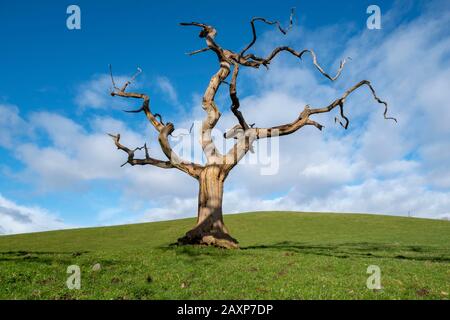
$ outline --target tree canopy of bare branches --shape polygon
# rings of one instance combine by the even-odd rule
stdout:
[[[187,54],[191,56],[211,51],[218,59],[218,69],[212,76],[202,98],[202,107],[205,113],[201,126],[200,143],[206,159],[206,164],[194,163],[183,159],[175,153],[171,146],[169,138],[175,128],[171,122],[163,122],[162,116],[151,111],[150,98],[147,94],[128,91],[129,86],[141,72],[140,68],[121,88],[116,86],[111,68],[111,77],[113,88],[111,95],[131,99],[142,100],[140,109],[126,111],[132,113],[143,113],[158,134],[158,141],[166,159],[157,159],[151,156],[146,144],[141,147],[131,149],[121,144],[119,134],[111,135],[117,148],[127,154],[127,161],[122,165],[151,165],[166,169],[176,168],[188,174],[199,181],[199,201],[197,221],[195,227],[178,240],[180,244],[204,244],[230,248],[238,247],[238,241],[231,237],[223,221],[222,204],[224,182],[229,173],[252,148],[255,140],[292,134],[306,126],[313,126],[322,131],[323,127],[313,116],[324,113],[329,113],[337,109],[341,119],[335,118],[346,130],[351,123],[345,113],[344,104],[351,94],[362,87],[367,87],[377,103],[383,105],[383,118],[396,121],[396,119],[388,116],[388,104],[379,97],[370,81],[362,80],[347,90],[339,97],[324,107],[313,108],[307,104],[300,110],[297,118],[291,122],[271,127],[259,127],[254,124],[250,124],[240,110],[240,101],[237,91],[238,76],[241,68],[259,69],[262,65],[268,71],[271,62],[282,53],[289,54],[300,62],[308,55],[313,65],[321,75],[331,81],[336,81],[343,71],[348,59],[343,59],[334,75],[327,73],[319,63],[316,53],[310,49],[296,50],[287,46],[275,47],[269,55],[262,57],[251,51],[258,39],[256,25],[260,23],[276,27],[282,34],[286,34],[293,26],[295,10],[291,10],[289,27],[283,28],[279,21],[270,21],[261,17],[253,17],[250,22],[252,37],[250,41],[239,53],[225,48],[216,41],[217,31],[212,25],[196,22],[184,22],[179,25],[200,29],[199,37],[205,40],[205,47]],[[221,117],[221,113],[214,99],[220,86],[227,86],[231,103],[230,109],[236,119],[236,125],[224,134],[225,139],[234,139],[234,146],[224,155],[217,149],[212,136],[212,132]],[[139,150],[144,150],[145,158],[135,159],[135,153]]]

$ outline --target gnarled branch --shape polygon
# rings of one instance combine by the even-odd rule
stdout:
[[[158,167],[167,169],[170,168],[175,168],[170,161],[164,161],[160,160],[150,157],[146,143],[143,147],[139,147],[134,149],[130,149],[120,143],[120,134],[115,135],[111,134],[108,134],[113,140],[117,148],[118,149],[123,151],[127,153],[128,157],[127,161],[121,165],[122,167],[127,164],[129,164],[133,166],[138,165],[153,165]],[[139,150],[145,150],[145,159],[135,159],[135,152]]]
[[[303,54],[309,53],[312,57],[314,65],[321,74],[330,80],[333,81],[337,80],[341,74],[347,61],[349,58],[341,60],[340,65],[337,72],[335,76],[332,76],[326,72],[324,70],[318,62],[317,56],[314,51],[309,49],[305,49],[301,51],[297,51],[287,46],[278,47],[273,50],[271,54],[265,58],[261,58],[256,56],[252,54],[249,54],[244,57],[246,59],[251,59],[260,65],[264,65],[266,66],[280,53],[285,51],[290,53],[302,60]]]
[[[111,68],[111,78],[113,85],[114,91],[110,92],[112,96],[118,96],[128,98],[142,99],[143,101],[141,108],[134,110],[130,110],[124,111],[130,113],[137,113],[144,112],[147,118],[154,127],[159,133],[159,141],[161,148],[166,156],[169,160],[168,162],[159,160],[149,157],[146,145],[142,147],[132,150],[120,144],[120,135],[111,135],[113,138],[117,147],[128,154],[128,161],[124,164],[129,163],[135,165],[151,164],[162,167],[176,168],[198,179],[201,170],[203,167],[194,163],[182,160],[171,148],[168,136],[174,131],[173,124],[169,123],[165,124],[159,114],[154,114],[150,111],[149,96],[145,94],[140,93],[126,92],[126,89],[131,82],[143,71],[139,68],[137,73],[119,89],[115,83]],[[146,159],[134,159],[134,154],[136,151],[144,149],[146,154]]]
[[[198,178],[201,172],[204,167],[200,165],[181,159],[172,149],[169,142],[169,135],[174,131],[174,127],[172,123],[167,123],[161,131],[158,138],[161,148],[163,152],[170,161],[171,164],[178,169],[192,176],[193,177]]]
[[[329,112],[338,106],[339,106],[340,110],[341,117],[345,120],[345,124],[340,123],[346,129],[348,128],[349,122],[348,118],[345,116],[343,107],[346,100],[349,95],[359,88],[365,85],[369,88],[372,94],[374,99],[380,104],[384,104],[384,110],[383,115],[385,120],[392,120],[397,122],[397,118],[389,117],[387,116],[388,110],[388,104],[377,96],[376,92],[369,80],[363,80],[358,83],[349,89],[339,98],[334,101],[328,106],[323,108],[309,109],[308,114],[310,115]]]
[[[244,118],[243,114],[239,111],[240,103],[239,99],[237,95],[237,79],[239,71],[239,64],[235,63],[234,62],[234,67],[232,75],[232,78],[229,87],[229,92],[232,103],[231,108],[231,110],[237,119],[241,127],[244,131],[248,129],[249,127],[247,123]]]
[[[254,17],[250,22],[252,30],[252,37],[253,35],[251,42],[240,52],[240,56],[243,56],[247,50],[249,50],[255,43],[257,39],[256,29],[255,24],[256,21],[260,21],[266,24],[271,25],[276,25],[281,33],[286,34],[288,30],[292,28],[293,22],[293,18],[295,14],[295,8],[292,8],[291,11],[290,17],[290,21],[289,25],[287,29],[283,29],[279,21],[268,21],[267,19],[260,17]]]
[[[330,112],[337,107],[339,107],[341,116],[345,121],[345,123],[340,123],[346,130],[349,124],[349,120],[344,113],[344,104],[348,96],[353,92],[362,86],[366,85],[370,90],[375,100],[379,103],[385,106],[383,114],[385,119],[397,122],[397,119],[387,116],[388,108],[387,103],[379,98],[370,82],[365,79],[349,89],[339,98],[326,107],[322,108],[311,109],[307,104],[304,109],[294,121],[286,124],[267,128],[250,128],[244,131],[239,124],[224,135],[225,138],[234,138],[238,140],[226,155],[225,171],[228,172],[233,168],[252,147],[253,142],[259,139],[277,137],[291,134],[306,126],[313,126],[320,130],[323,130],[323,125],[309,118],[311,115]]]
[[[309,105],[306,105],[304,109],[300,114],[296,120],[290,123],[278,126],[267,128],[254,128],[256,136],[256,139],[287,135],[295,132],[306,125],[310,125],[314,126],[320,130],[322,130],[324,126],[310,119],[311,115],[330,112],[334,109],[339,106],[341,117],[346,120],[345,124],[340,124],[347,130],[349,123],[349,119],[345,116],[343,108],[346,100],[349,95],[360,87],[365,85],[368,86],[375,100],[379,103],[384,105],[385,107],[383,114],[385,119],[397,122],[395,118],[387,116],[388,108],[387,103],[379,98],[376,93],[370,82],[366,80],[363,80],[349,89],[339,98],[334,101],[329,105],[327,107],[311,109]]]
[[[142,71],[139,67],[138,71],[134,74],[130,80],[126,81],[124,85],[120,89],[116,86],[113,75],[111,64],[110,66],[110,71],[111,79],[113,86],[114,90],[111,92],[111,96],[118,96],[127,98],[142,99],[143,101],[141,108],[134,110],[126,110],[125,112],[131,113],[135,113],[144,112],[147,118],[157,131],[160,132],[164,126],[161,120],[161,115],[158,121],[157,116],[153,114],[150,109],[150,99],[148,95],[142,93],[126,92],[128,85],[132,83],[135,79]]]
[[[207,47],[205,48],[204,48],[190,52],[186,53],[186,54],[191,56],[199,53],[205,52],[211,49]]]

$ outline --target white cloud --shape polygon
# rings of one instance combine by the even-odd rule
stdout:
[[[156,78],[156,84],[161,92],[166,96],[169,102],[175,105],[179,105],[178,95],[176,90],[174,86],[170,80],[166,77],[160,76]]]
[[[20,138],[29,134],[29,129],[26,124],[22,119],[19,114],[19,110],[16,106],[12,105],[4,104],[0,104],[0,126],[1,130],[0,139],[0,147],[10,148]]]
[[[337,189],[320,198],[313,198],[306,202],[303,210],[312,211],[357,212],[362,213],[379,213],[397,215],[401,214],[405,215],[409,214],[416,217],[437,218],[444,214],[450,214],[450,192],[443,192],[430,190],[425,187],[423,178],[419,177],[409,176],[410,177],[399,179],[380,180],[370,179],[358,185],[348,185]]]
[[[66,224],[56,216],[49,213],[45,210],[37,207],[28,207],[19,205],[5,198],[0,193],[0,234],[11,234],[33,232],[69,228]]]
[[[122,160],[121,155],[114,150],[111,139],[103,132],[88,132],[78,124],[67,118],[55,114],[42,112],[33,114],[30,118],[28,125],[49,139],[50,144],[46,146],[40,146],[32,141],[18,146],[15,150],[15,156],[26,165],[26,169],[22,174],[33,180],[43,191],[54,190],[63,187],[74,187],[80,182],[117,176],[116,169]],[[131,140],[138,140],[134,137],[130,136]]]
[[[94,77],[78,86],[75,102],[80,108],[82,110],[90,108],[96,109],[113,108],[121,107],[124,103],[118,99],[112,99],[110,94],[113,90],[111,78],[109,74],[94,75]],[[126,81],[130,80],[131,76],[115,75],[114,80],[117,87],[121,87]],[[139,88],[141,84],[137,81],[135,81],[130,85],[134,88]]]
[[[120,189],[125,196],[133,200],[166,196],[168,194],[179,196],[190,195],[193,179],[174,169],[166,170],[149,166],[140,167],[120,166],[126,161],[127,157],[125,153],[117,149],[107,133],[121,133],[121,142],[131,148],[141,146],[146,142],[153,157],[166,159],[159,146],[153,128],[146,127],[142,132],[133,131],[121,121],[107,117],[92,117],[88,126],[84,127],[72,120],[57,114],[44,112],[30,114],[28,121],[18,117],[18,122],[32,129],[35,135],[26,142],[14,141],[15,146],[9,150],[17,159],[25,165],[25,169],[14,174],[23,180],[33,184],[42,192],[57,192],[61,190],[81,190],[85,192],[90,182],[102,180],[115,181],[114,187]],[[41,135],[47,142],[44,146],[39,143]],[[144,156],[138,151],[135,156]],[[149,133],[153,133],[150,138],[145,136]]]
[[[223,209],[225,213],[230,214],[249,211],[270,210],[294,210],[298,209],[295,202],[281,197],[270,199],[262,199],[259,197],[252,197],[252,195],[248,193],[246,189],[237,189],[224,192],[224,205]],[[156,221],[178,219],[188,217],[195,217],[197,213],[197,196],[193,197],[183,197],[185,198],[176,197],[168,201],[162,201],[157,206],[147,209],[145,213],[141,216],[136,218],[136,221]]]

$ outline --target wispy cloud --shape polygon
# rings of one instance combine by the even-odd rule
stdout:
[[[110,74],[101,74],[93,77],[89,80],[79,85],[76,90],[75,104],[82,110],[91,108],[93,109],[116,108],[121,106],[119,99],[112,99],[110,94],[113,90],[113,86]],[[131,76],[118,75],[114,75],[114,80],[117,86],[122,86],[126,81],[130,80]],[[137,80],[132,84],[135,88],[139,88],[140,84]]]
[[[156,84],[161,92],[164,94],[169,102],[175,105],[179,105],[178,95],[176,90],[174,86],[170,80],[166,77],[160,76],[156,78]]]
[[[19,205],[5,198],[0,193],[0,234],[11,234],[61,229],[68,228],[69,226],[56,216],[41,208],[35,207],[28,207]]]
[[[0,147],[11,148],[15,142],[31,133],[29,128],[20,116],[18,107],[13,105],[5,104],[0,104],[0,127],[1,131],[0,138]]]

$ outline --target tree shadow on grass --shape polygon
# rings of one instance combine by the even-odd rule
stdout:
[[[88,253],[88,251],[61,252],[45,251],[28,251],[21,250],[17,251],[12,251],[0,252],[0,262],[17,262],[21,263],[34,262],[46,264],[51,264],[56,261],[63,263],[69,261],[75,257],[81,256],[83,254]]]
[[[403,245],[384,243],[357,242],[353,243],[325,244],[316,244],[318,245],[296,242],[285,241],[279,243],[264,245],[254,245],[241,248],[243,250],[278,250],[296,253],[335,257],[344,259],[353,257],[366,258],[383,258],[405,260],[425,261],[446,263],[450,263],[450,250],[447,248],[433,247],[429,246]]]
[[[171,245],[161,246],[155,248],[164,252],[173,252],[178,256],[186,258],[188,260],[194,261],[205,260],[211,260],[224,259],[232,255],[235,250],[229,250],[210,246],[194,245],[179,245],[169,244]]]

